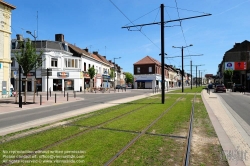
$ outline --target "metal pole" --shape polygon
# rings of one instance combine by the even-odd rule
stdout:
[[[192,88],[192,61],[190,61],[191,71],[191,90]]]
[[[183,45],[181,49],[182,49],[182,81],[181,79],[182,83],[182,94],[184,90],[183,80],[184,72],[183,66],[184,66],[183,62],[184,64],[183,59]]]
[[[36,52],[36,33],[34,32],[35,46],[35,54]],[[36,77],[36,65],[37,61],[35,64],[35,82],[37,78]],[[35,92],[38,93],[37,90],[37,84],[35,87]]]
[[[197,87],[197,64],[196,66],[196,89]]]
[[[68,91],[67,93],[67,102],[68,100]]]
[[[200,85],[200,69],[199,71],[199,87]]]
[[[19,63],[19,108],[22,108],[22,104],[21,91],[21,66]]]
[[[40,95],[40,105],[42,105],[42,95]]]
[[[164,4],[161,4],[160,8],[161,6],[161,65],[162,73],[161,71],[162,79],[162,104],[164,104],[165,100],[165,76],[164,72],[165,73],[164,71],[165,67],[164,69],[165,64],[164,60],[165,58],[164,43],[165,45],[164,40],[164,27],[165,29],[164,25],[165,27],[164,18]]]
[[[48,75],[49,69],[47,67],[47,102],[48,100],[48,77],[49,79]]]
[[[115,82],[116,73],[115,72],[115,57],[114,60],[114,93],[116,91]]]
[[[56,92],[55,94],[55,104],[56,102]]]

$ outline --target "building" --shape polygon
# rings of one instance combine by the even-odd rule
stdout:
[[[219,81],[225,83],[226,86],[230,86],[228,85],[232,83],[229,77],[224,74],[225,69],[232,69],[234,72],[232,80],[233,83],[245,85],[249,91],[250,87],[250,42],[246,40],[241,43],[235,43],[234,47],[227,51],[225,53],[221,62],[218,66],[218,68],[217,77]]]
[[[83,49],[71,44],[64,40],[64,34],[55,34],[55,41],[41,40],[31,41],[36,47],[37,55],[39,52],[43,53],[41,61],[43,62],[41,67],[36,70],[37,71],[33,70],[28,74],[27,91],[34,91],[35,83],[35,76],[36,74],[37,88],[38,91],[47,91],[47,89],[53,91],[60,91],[69,90],[80,91],[84,89],[89,88],[91,83],[90,78],[88,74],[88,68],[94,67],[96,74],[93,79],[93,87],[97,88],[104,87],[111,87],[110,71],[113,66],[106,58],[107,57],[101,55],[96,52],[90,53],[87,48]],[[23,40],[21,35],[17,35],[17,39],[12,39],[12,69],[11,67],[12,73],[17,73],[18,69],[18,64],[15,60],[15,52],[20,51],[20,47],[18,41]],[[124,78],[120,76],[122,72],[122,68],[118,66],[117,74],[119,77],[118,81],[124,82]],[[15,74],[13,74],[11,80],[13,84],[17,88],[17,83],[16,79]],[[25,82],[22,82],[22,91],[24,91]],[[48,79],[46,73],[47,69],[49,70],[49,74]],[[22,79],[25,78],[22,74]]]
[[[137,89],[144,89],[161,88],[161,63],[153,58],[149,56],[147,56],[132,65],[134,65],[134,88]],[[164,68],[165,78],[165,87],[169,87],[169,83],[170,79],[169,78],[169,73],[168,68],[165,64]]]
[[[16,9],[16,7],[1,0],[0,3],[0,49],[0,93],[0,98],[4,97],[8,97],[8,90],[9,92],[11,86],[10,79],[11,71],[10,73],[11,55],[10,45],[11,41],[11,15],[12,10]]]

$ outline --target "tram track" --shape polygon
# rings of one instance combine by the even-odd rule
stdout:
[[[34,150],[30,153],[23,154],[21,157],[15,158],[14,159],[7,162],[8,163],[3,163],[2,166],[4,166],[11,165],[13,162],[14,161],[22,160],[23,159],[27,156],[31,156],[36,154],[36,152],[40,151],[44,151],[48,149],[61,144],[67,141],[82,135],[83,134],[92,131],[101,127],[101,126],[119,119],[125,116],[143,108],[147,107],[148,105],[156,103],[159,99],[154,99],[152,102],[148,103],[145,104],[137,108],[131,110],[127,112],[113,118],[98,124],[94,126],[89,126],[91,127],[86,126],[87,128],[87,129],[69,136],[53,143],[45,146],[41,148]],[[74,122],[71,121],[70,123],[66,124],[63,125],[66,126],[72,126],[85,127],[82,125],[77,125],[71,124],[75,122],[73,121]],[[119,109],[119,108],[115,109],[112,109],[112,111]],[[99,115],[98,113],[97,115]],[[79,120],[78,118],[77,120]]]

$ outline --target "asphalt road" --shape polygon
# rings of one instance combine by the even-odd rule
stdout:
[[[250,97],[248,93],[248,95],[244,95],[239,92],[229,92],[225,93],[216,93],[221,96],[221,97],[235,112],[236,113],[250,126]],[[239,123],[241,123],[240,121]]]
[[[97,104],[99,104],[129,97],[132,97],[143,94],[152,93],[152,90],[132,90],[132,91],[125,93],[115,93],[113,92],[109,94],[86,94],[78,95],[78,97],[82,97],[85,99],[81,101],[80,101],[52,106],[39,108],[20,111],[3,114],[1,114],[0,119],[0,129],[24,123],[31,121],[48,117],[55,115],[57,115],[86,107],[93,106]]]

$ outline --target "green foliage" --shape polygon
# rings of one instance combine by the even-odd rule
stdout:
[[[90,79],[93,79],[96,73],[94,67],[92,65],[92,67],[88,69],[88,72]]]
[[[233,78],[234,71],[230,69],[226,69],[228,70],[224,70],[224,75],[225,77],[229,77],[231,82],[232,82],[232,78]]]
[[[110,69],[109,76],[110,74],[110,79],[113,79],[115,75],[114,70],[115,69]]]
[[[23,75],[27,76],[28,73],[33,69],[40,67],[42,65],[42,61],[40,61],[38,60],[43,58],[42,57],[43,52],[41,52],[38,54],[36,54],[36,49],[32,44],[29,38],[27,42],[22,41],[20,42],[21,46],[21,50],[16,52],[15,55],[16,61],[22,66],[23,70]]]
[[[133,83],[134,78],[132,74],[128,72],[126,72],[125,75],[126,79],[126,83]]]

